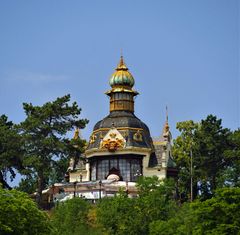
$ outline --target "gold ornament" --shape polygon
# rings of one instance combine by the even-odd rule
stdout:
[[[140,131],[138,130],[133,136],[133,138],[134,140],[139,142],[143,141],[143,137]]]
[[[94,134],[92,134],[90,138],[90,144],[94,143],[96,140],[97,136]]]

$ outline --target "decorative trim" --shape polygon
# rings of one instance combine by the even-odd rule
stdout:
[[[119,131],[124,130],[130,130],[139,131],[137,130],[142,131],[144,130],[142,128],[138,128],[126,127],[117,127],[115,128]],[[91,133],[95,134],[101,131],[108,131],[112,128],[100,128],[96,130]]]
[[[100,144],[100,148],[104,148],[111,152],[114,152],[120,148],[126,147],[125,146],[126,141],[120,132],[114,127],[112,128],[111,128],[102,140]]]
[[[89,143],[92,144],[96,141],[97,137],[94,133],[90,136],[90,140]]]
[[[165,145],[169,142],[166,141],[153,141],[153,145]]]
[[[132,147],[128,147],[126,148],[118,149],[117,151],[113,153],[108,151],[105,149],[100,149],[96,148],[88,150],[85,151],[86,157],[87,158],[93,157],[89,155],[91,155],[95,153],[102,153],[99,155],[103,155],[101,154],[106,153],[106,155],[117,154],[124,154],[122,153],[130,154],[134,152],[143,153],[151,153],[152,151],[152,149],[150,148]],[[95,154],[94,156],[96,156]]]

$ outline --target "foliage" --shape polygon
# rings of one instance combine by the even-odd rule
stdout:
[[[176,205],[173,199],[174,186],[172,182],[165,181],[165,182],[160,181],[157,177],[141,177],[138,182],[139,192],[140,197],[132,199],[127,196],[126,192],[120,192],[119,195],[112,198],[104,198],[98,206],[97,213],[97,218],[99,223],[111,234],[148,234],[149,227],[149,223],[157,219],[166,220],[174,213],[175,207]]]
[[[203,202],[198,201],[194,202],[191,206],[192,211],[195,225],[194,228],[195,233],[202,234],[239,234],[240,228],[240,188],[223,188],[217,190],[214,197],[210,199]]]
[[[141,196],[145,196],[148,195],[149,192],[155,190],[159,187],[160,183],[159,178],[157,176],[153,176],[151,177],[139,177],[137,181],[137,187],[139,191],[139,195]]]
[[[177,234],[178,235],[182,235],[191,234],[191,228],[192,226],[190,222],[191,222],[191,214],[189,213],[190,207],[190,203],[183,203],[185,204],[180,207],[182,208],[177,208],[175,211],[175,215],[170,218],[167,220],[154,220],[149,226],[149,234],[154,235],[173,235]]]
[[[52,169],[49,175],[49,179],[48,184],[50,185],[54,185],[52,184],[62,182],[64,181],[64,177],[66,172],[66,170],[68,167],[69,161],[69,157],[64,157],[66,158],[62,158],[53,162],[52,163]]]
[[[32,193],[36,192],[37,184],[37,179],[35,175],[31,174],[27,175],[26,177],[22,178],[19,184],[16,188],[17,190],[28,193],[28,194],[32,194]]]
[[[208,183],[210,191],[211,192],[217,188],[218,178],[226,168],[228,166],[228,162],[225,157],[224,151],[229,148],[228,140],[230,133],[229,129],[222,127],[221,123],[221,119],[217,119],[215,116],[209,115],[206,119],[201,121],[201,127],[196,134],[197,140],[198,138],[200,155],[196,156],[196,160],[198,163],[198,168],[200,179],[203,182]]]
[[[98,205],[97,214],[98,223],[102,225],[106,230],[110,234],[117,234],[121,235],[126,234],[132,235],[141,233],[144,234],[142,220],[140,212],[140,209],[137,204],[137,200],[131,199],[127,197],[125,192],[123,192],[113,198],[103,198],[100,204]]]
[[[11,179],[15,178],[15,170],[21,170],[22,168],[22,157],[21,142],[21,138],[18,134],[16,129],[14,125],[11,121],[8,121],[8,119],[5,115],[1,115],[3,116],[0,116],[0,182],[4,188],[11,188],[8,184],[6,178],[7,174],[9,174]]]
[[[196,134],[195,134],[199,127],[199,124],[194,122],[190,120],[191,121],[186,121],[177,123],[177,128],[180,132],[180,136],[179,136],[174,140],[173,153],[174,159],[177,165],[179,171],[178,178],[179,176],[178,188],[179,186],[180,196],[181,200],[185,200],[189,197],[190,193],[190,183],[191,173],[190,169],[191,165],[191,154],[194,156],[193,161],[193,176],[196,172],[196,168],[195,170],[197,164],[195,156],[199,154],[199,150],[198,143],[196,138]],[[197,185],[197,181],[196,177],[193,177],[193,185]],[[196,188],[195,186],[194,194],[196,197],[197,191],[196,193]]]
[[[59,203],[55,209],[54,210],[51,216],[51,223],[54,228],[53,235],[66,235],[73,234],[71,235],[86,234],[101,234],[99,230],[98,230],[95,225],[95,228],[93,228],[88,224],[89,212],[92,207],[89,203],[80,198],[74,198],[65,202]]]
[[[171,179],[160,180],[156,177],[143,177],[139,179],[137,186],[139,189],[139,193],[138,204],[141,208],[141,212],[147,225],[152,221],[157,219],[166,220],[173,214],[176,207],[175,196],[176,198],[176,193],[175,182]],[[147,190],[142,191],[143,188],[148,188],[148,192]],[[146,187],[147,183],[149,185]]]
[[[190,234],[215,234],[219,235],[230,234],[239,234],[240,228],[240,188],[223,188],[217,190],[214,196],[210,199],[203,201],[196,200],[195,202],[191,203],[187,203],[180,208],[177,212],[175,216],[166,221],[161,220],[155,221],[150,224],[150,235],[172,235],[177,234],[181,235]]]
[[[9,234],[20,235],[41,235],[48,234],[51,230],[49,220],[45,212],[39,210],[34,202],[29,198],[27,194],[20,192],[16,190],[5,190],[0,188],[0,234],[11,235]]]
[[[230,147],[230,148],[224,151],[225,158],[228,163],[228,166],[225,171],[223,175],[221,185],[229,185],[236,186],[240,187],[240,129],[236,130],[237,131],[232,132],[228,139],[228,140]]]
[[[34,106],[31,104],[24,103],[23,107],[27,117],[19,126],[22,135],[24,139],[24,147],[25,153],[24,162],[24,166],[30,170],[30,172],[36,174],[37,178],[38,199],[38,203],[41,204],[41,194],[43,189],[45,188],[49,181],[49,176],[53,168],[57,168],[58,163],[62,163],[61,159],[67,158],[71,148],[71,142],[65,137],[68,131],[72,129],[73,127],[84,128],[88,121],[84,119],[79,119],[78,117],[81,111],[76,102],[69,105],[70,99],[70,95],[66,95],[55,100],[55,101],[46,103],[42,106]],[[80,141],[80,149],[83,147],[84,143]]]
[[[177,128],[181,132],[174,142],[173,155],[179,169],[179,181],[180,191],[186,195],[189,195],[190,185],[190,154],[192,151],[193,161],[193,174],[194,196],[196,197],[199,191],[203,200],[210,198],[213,192],[218,186],[224,186],[219,183],[224,181],[221,177],[231,163],[226,157],[225,151],[229,149],[229,139],[230,133],[229,129],[221,127],[221,119],[217,119],[217,116],[210,115],[199,123],[195,123],[191,121],[182,122],[177,124]]]

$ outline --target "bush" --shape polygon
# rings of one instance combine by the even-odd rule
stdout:
[[[52,215],[51,216],[51,221],[53,228],[54,226],[54,232],[53,230],[52,234],[57,235],[67,235],[72,234],[70,235],[89,234],[100,234],[97,228],[92,227],[88,221],[88,216],[89,212],[92,207],[89,203],[80,198],[77,197],[72,199],[59,203],[53,211]]]
[[[51,232],[51,228],[50,223],[48,217],[46,213],[38,209],[36,205],[32,200],[26,193],[20,192],[16,190],[5,190],[0,188],[0,234],[9,235],[7,234],[24,235],[39,235],[48,234]]]

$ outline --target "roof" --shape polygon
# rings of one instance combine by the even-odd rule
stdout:
[[[89,145],[87,148],[87,150],[94,148],[100,148],[101,142],[104,137],[113,127],[117,129],[126,140],[125,147],[136,147],[147,148],[152,149],[153,145],[152,144],[152,139],[148,128],[146,124],[136,117],[132,112],[122,111],[112,111],[108,116],[96,123],[92,135],[90,139]]]

